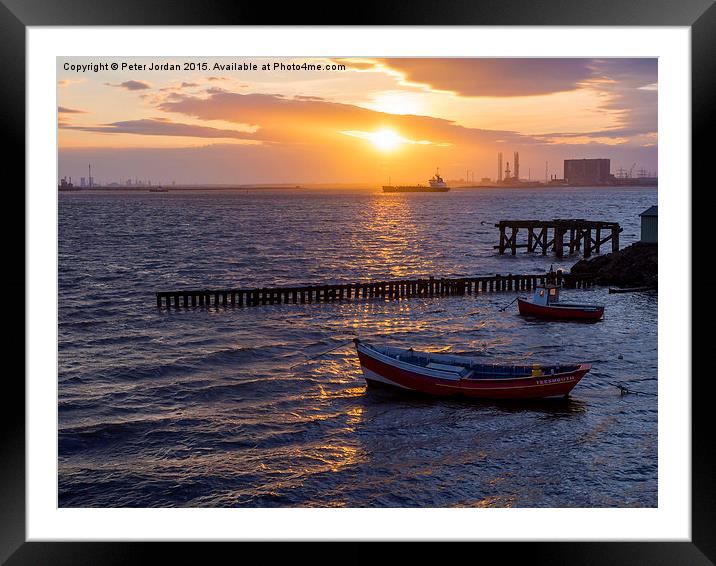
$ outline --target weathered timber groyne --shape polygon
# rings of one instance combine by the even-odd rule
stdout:
[[[576,277],[559,271],[540,274],[514,275],[513,274],[462,278],[433,278],[340,284],[318,285],[298,287],[268,287],[244,289],[182,290],[156,292],[156,304],[158,308],[238,306],[251,306],[275,304],[299,304],[337,301],[349,299],[385,298],[392,299],[419,297],[454,296],[505,291],[529,291],[539,284],[551,282],[568,287],[586,288],[593,285],[593,276]]]
[[[546,255],[548,251],[553,250],[557,257],[563,257],[565,248],[569,250],[569,255],[582,249],[584,258],[590,257],[593,253],[600,253],[601,247],[611,241],[612,252],[619,251],[619,235],[622,229],[617,222],[594,221],[582,219],[554,219],[549,221],[531,220],[502,220],[495,225],[500,231],[499,243],[493,247],[503,254],[509,249],[514,256],[518,248],[526,248],[527,252],[534,252],[541,251],[542,255]],[[518,244],[518,235],[521,229],[526,235],[526,241]]]

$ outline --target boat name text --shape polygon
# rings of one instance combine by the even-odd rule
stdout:
[[[543,385],[544,384],[558,383],[562,382],[573,381],[575,377],[571,376],[565,376],[567,377],[563,377],[553,378],[549,379],[537,380],[537,384]]]

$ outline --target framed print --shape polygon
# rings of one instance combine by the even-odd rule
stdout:
[[[3,1],[4,128],[14,136],[5,162],[25,163],[26,271],[24,294],[26,380],[8,383],[10,412],[2,447],[2,558],[7,564],[148,561],[158,549],[164,559],[205,559],[215,548],[174,542],[341,542],[369,554],[378,541],[493,542],[480,552],[546,563],[714,563],[713,472],[707,385],[692,377],[691,190],[708,163],[700,143],[713,96],[714,7],[708,2],[587,5],[433,5],[361,5],[347,24],[331,21],[330,12],[224,5],[75,5]]]

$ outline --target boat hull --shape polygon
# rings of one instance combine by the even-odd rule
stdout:
[[[602,318],[604,313],[604,307],[600,306],[590,307],[569,306],[537,305],[529,301],[522,299],[518,299],[518,307],[521,315],[529,315],[555,319],[570,320],[598,320]]]
[[[609,288],[608,291],[610,294],[617,293],[624,293],[637,292],[652,291],[658,289],[652,285],[651,287],[643,287],[621,288]]]
[[[457,396],[476,399],[497,400],[539,399],[553,397],[564,397],[575,387],[591,367],[587,364],[578,365],[576,370],[562,374],[533,376],[516,378],[474,379],[443,379],[421,373],[420,369],[411,369],[400,363],[358,344],[358,355],[364,377],[369,384],[373,382],[405,390],[442,397]]]
[[[416,192],[427,193],[447,192],[450,191],[450,187],[437,187],[437,188],[422,186],[382,186],[383,192],[390,193]]]

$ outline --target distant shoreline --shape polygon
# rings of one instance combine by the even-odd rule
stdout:
[[[144,186],[140,187],[130,186],[100,186],[90,187],[76,187],[68,188],[58,187],[59,192],[89,192],[98,191],[109,192],[113,191],[132,192],[169,192],[199,190],[233,191],[258,190],[302,190],[308,187],[297,185],[275,185],[243,186],[237,185],[233,186],[199,185],[183,185],[181,186]],[[161,188],[164,191],[156,191]]]
[[[250,191],[273,190],[346,189],[380,190],[380,186],[336,184],[321,184],[319,185],[258,185],[242,186],[190,185],[163,187],[164,191],[151,191],[152,192],[207,191]],[[454,185],[452,189],[576,189],[580,188],[619,189],[646,188],[658,188],[658,184],[649,184],[639,185],[635,184],[617,185],[556,185],[530,184],[525,186],[507,185]],[[98,187],[80,187],[66,188],[58,187],[58,192],[147,192],[160,187],[151,187],[102,186]]]
[[[523,185],[499,185],[495,184],[485,185],[457,185],[452,188],[473,189],[479,189],[483,188],[488,189],[535,189],[533,188],[542,189],[563,188],[567,189],[576,188],[646,188],[650,187],[657,188],[659,183],[651,183],[639,184],[631,183],[627,184],[577,185],[549,184],[526,183]]]

